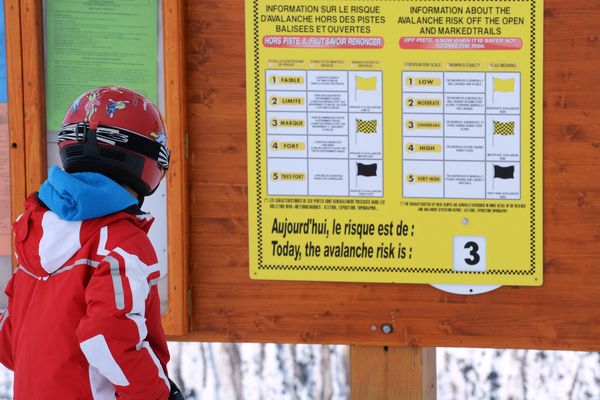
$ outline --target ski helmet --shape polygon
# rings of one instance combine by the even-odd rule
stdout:
[[[66,113],[58,134],[58,141],[61,160],[66,172],[96,172],[101,173],[121,184],[130,187],[141,197],[148,196],[154,192],[168,169],[170,153],[167,147],[167,138],[163,123],[159,112],[152,102],[141,94],[127,88],[116,86],[107,86],[89,90],[76,99]]]

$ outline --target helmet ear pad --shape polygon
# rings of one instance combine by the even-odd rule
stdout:
[[[142,176],[146,157],[141,155],[111,146],[93,143],[96,151],[90,149],[89,140],[85,143],[77,142],[65,143],[60,146],[60,156],[63,161],[63,166],[64,170],[70,173],[77,172],[97,172],[101,173],[122,185],[126,185],[132,189],[141,197],[148,196],[154,192],[138,177]],[[97,156],[92,155],[97,151]]]

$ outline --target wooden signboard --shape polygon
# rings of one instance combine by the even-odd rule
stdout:
[[[582,0],[565,3],[557,0],[547,0],[545,13],[544,208],[544,285],[540,287],[503,287],[486,295],[464,296],[448,294],[426,285],[368,284],[251,281],[248,277],[248,238],[246,168],[244,10],[241,2],[215,1],[188,2],[186,13],[186,40],[188,121],[190,142],[189,174],[190,186],[190,285],[192,292],[190,331],[186,339],[206,341],[377,344],[428,346],[452,346],[600,350],[600,302],[596,294],[600,278],[596,263],[599,216],[592,207],[600,198],[600,187],[593,173],[598,167],[599,144],[594,132],[600,121],[595,111],[600,105],[600,82],[594,75],[599,61],[597,23],[600,12]],[[393,324],[392,334],[383,333],[380,326],[385,323]]]
[[[597,23],[600,11],[583,0],[545,2],[544,161],[544,282],[542,287],[504,287],[484,295],[462,296],[445,293],[427,285],[256,281],[249,279],[248,234],[244,2],[226,0],[164,2],[166,116],[173,152],[173,166],[169,176],[170,307],[164,321],[171,339],[202,341],[322,343],[431,347],[442,346],[600,350],[600,300],[597,295],[600,278],[597,262],[600,217],[593,207],[600,199],[600,185],[595,175],[600,163],[600,139],[596,133],[600,125],[600,81],[596,74],[600,59]],[[14,201],[36,187],[42,178],[43,108],[43,85],[39,82],[43,69],[41,54],[23,49],[23,43],[41,49],[40,20],[31,13],[40,8],[38,1],[6,1],[10,93],[11,155]],[[23,54],[22,62],[10,54]],[[385,334],[382,325],[392,326]],[[30,171],[25,176],[14,171]]]

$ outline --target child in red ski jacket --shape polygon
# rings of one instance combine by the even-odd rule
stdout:
[[[14,371],[14,398],[18,400],[59,399],[118,399],[163,400],[181,395],[167,376],[168,349],[161,324],[157,282],[166,275],[166,268],[160,264],[147,234],[153,219],[138,208],[144,198],[155,191],[168,168],[169,158],[164,128],[157,108],[144,96],[123,87],[102,87],[86,92],[75,101],[68,111],[58,134],[59,149],[64,170],[54,167],[38,193],[28,196],[23,213],[13,225],[16,253],[19,265],[7,287],[8,306],[0,318],[0,362]]]

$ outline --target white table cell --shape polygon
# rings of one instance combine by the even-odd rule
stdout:
[[[485,114],[485,94],[454,94],[445,94],[445,112],[448,114]]]
[[[350,196],[369,197],[379,197],[383,196],[383,160],[364,160],[350,159]]]
[[[445,160],[468,161],[485,161],[485,139],[471,138],[466,139],[464,138],[446,138],[444,141]]]
[[[443,160],[444,156],[444,142],[443,138],[415,137],[403,137],[403,158],[406,160]]]
[[[442,137],[444,134],[444,114],[403,114],[403,128],[402,133],[404,137],[411,136]]]
[[[485,73],[469,72],[446,72],[444,75],[444,91],[447,93],[485,93],[486,84],[485,79]]]
[[[383,152],[383,115],[377,113],[373,114],[349,114],[350,130],[349,140],[350,146],[350,157],[364,159],[381,159]]]
[[[347,92],[308,92],[308,112],[348,112],[348,96]]]
[[[348,196],[349,178],[348,160],[319,160],[311,159],[309,162],[309,195],[324,196]]]
[[[480,199],[485,198],[486,185],[485,174],[485,162],[467,162],[447,161],[445,164],[445,198]]]
[[[487,159],[494,161],[520,161],[520,156],[521,137],[520,132],[520,118],[516,115],[494,115],[487,118]]]
[[[348,159],[348,137],[336,136],[320,136],[309,136],[309,150],[308,154],[309,158],[341,158]]]
[[[382,71],[349,71],[349,110],[353,112],[382,112],[382,94],[383,92]]]
[[[444,188],[443,177],[444,165],[443,161],[405,161],[403,164],[403,197],[408,198],[444,198]]]
[[[521,179],[520,174],[520,163],[494,162],[487,162],[487,198],[494,199],[520,199],[520,183]]]
[[[307,131],[307,114],[302,112],[267,112],[267,133],[270,134],[297,135],[306,135]]]
[[[520,114],[521,109],[520,102],[520,91],[521,85],[519,73],[488,73],[486,77],[487,93],[486,103],[487,105],[486,110],[488,114]]]
[[[286,90],[305,91],[307,86],[306,83],[306,71],[302,70],[266,70],[266,86],[267,90]]]
[[[425,72],[411,71],[407,72],[405,71],[402,75],[403,92],[443,92],[444,86],[444,82],[443,73],[439,72]]]
[[[454,114],[446,114],[444,118],[444,124],[445,128],[444,133],[444,137],[485,137],[486,128],[485,119],[485,115]]]
[[[348,114],[344,113],[310,113],[308,116],[309,125],[308,132],[311,135],[341,135],[348,136]]]
[[[413,93],[405,92],[403,95],[403,109],[404,113],[423,114],[421,113],[439,114],[444,112],[444,95],[440,93]]]
[[[286,91],[267,91],[267,111],[306,111],[307,109],[306,92]]]
[[[348,91],[348,75],[347,71],[308,71],[308,91]]]
[[[267,155],[268,157],[283,158],[307,158],[307,136],[299,136],[267,135],[267,142],[268,148]]]
[[[307,159],[277,159],[269,158],[267,162],[268,183],[267,187],[269,195],[308,195]]]

